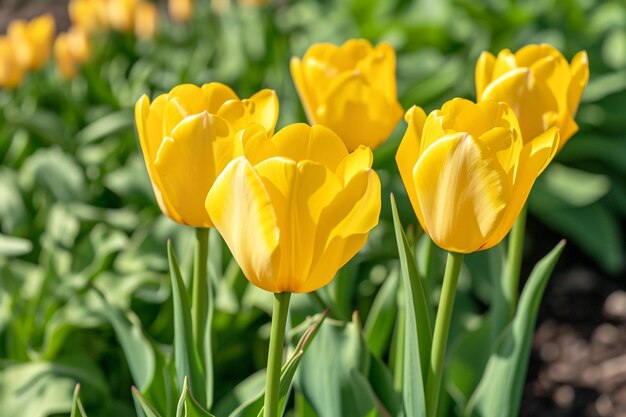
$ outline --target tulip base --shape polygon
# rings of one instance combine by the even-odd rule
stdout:
[[[280,378],[283,352],[285,328],[288,314],[290,297],[291,293],[285,292],[274,294],[271,331],[267,367],[264,407],[264,417],[278,417],[279,400]]]

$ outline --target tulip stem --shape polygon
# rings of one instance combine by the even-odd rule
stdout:
[[[509,302],[511,309],[509,319],[513,317],[519,294],[519,283],[521,271],[521,264],[523,251],[527,214],[527,209],[525,205],[517,219],[511,231],[508,244],[508,254],[507,256],[504,295]]]
[[[289,309],[290,293],[286,292],[274,294],[272,320],[269,349],[268,355],[266,381],[264,407],[264,417],[278,417],[280,378],[284,340],[285,329]]]
[[[445,357],[447,341],[456,291],[457,282],[462,264],[463,254],[453,252],[449,252],[447,258],[446,266],[435,324],[431,353],[430,363],[426,385],[426,405],[428,417],[435,417],[437,416],[443,373],[443,368]]]
[[[195,343],[195,349],[201,358],[205,358],[204,351],[204,337],[208,316],[208,301],[209,295],[207,267],[209,239],[209,229],[205,228],[196,228],[196,237],[194,259],[193,279],[192,286],[192,317],[193,335]]]

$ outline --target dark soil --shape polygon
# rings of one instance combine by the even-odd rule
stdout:
[[[568,245],[558,265],[544,296],[537,325],[520,417],[626,417],[626,291],[626,282],[623,277],[610,277],[598,271],[597,267],[572,245]],[[549,250],[559,239],[530,218],[529,227],[535,241],[532,250],[530,265]]]
[[[67,0],[30,1],[18,0],[0,0],[0,33],[5,33],[9,22],[14,19],[30,19],[45,13],[50,13],[54,15],[57,26],[57,31],[65,30],[69,25],[69,21],[67,9]]]

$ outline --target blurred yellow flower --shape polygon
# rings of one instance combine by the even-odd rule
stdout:
[[[509,231],[523,207],[535,180],[553,158],[559,146],[559,131],[555,126],[525,144],[516,117],[508,104],[489,100],[477,104],[463,99],[453,99],[427,117],[421,108],[413,107],[405,115],[408,127],[396,154],[397,164],[409,197],[420,224],[438,246],[449,251],[467,253],[490,248],[499,243]]]
[[[158,11],[157,7],[154,3],[146,2],[140,2],[135,9],[135,23],[134,21],[135,34],[142,39],[151,39],[154,35],[156,31],[158,23]]]
[[[190,19],[193,12],[194,8],[193,0],[168,0],[168,12],[170,16],[174,21],[182,23],[186,22]]]
[[[12,89],[18,86],[22,82],[24,75],[24,70],[18,62],[13,43],[5,36],[0,36],[0,88]]]
[[[68,12],[72,26],[79,27],[88,33],[91,33],[95,31],[106,27],[106,0],[70,0],[68,4]]]
[[[118,31],[125,33],[130,33],[133,31],[135,20],[135,13],[137,6],[140,2],[140,0],[109,0],[105,2],[105,20],[110,27]]]
[[[89,59],[91,48],[88,35],[81,27],[71,27],[67,32],[59,34],[56,39],[54,45],[54,51],[58,69],[64,79],[68,79],[73,78],[76,74],[78,67]]]
[[[380,181],[375,171],[371,169],[372,155],[370,148],[360,146],[350,155],[338,135],[325,127],[295,124],[285,127],[270,139],[259,125],[248,128],[243,135],[244,156],[231,162],[217,178],[206,199],[206,208],[215,226],[223,237],[248,280],[262,289],[273,292],[311,292],[329,283],[339,268],[355,255],[366,242],[369,231],[377,224],[381,206]]]
[[[588,81],[589,76],[588,59],[585,51],[579,52],[572,60],[571,65],[556,48],[546,44],[536,45],[526,45],[514,54],[509,49],[501,50],[497,57],[488,52],[483,52],[477,61],[475,77],[478,102],[490,99],[507,102],[516,113],[525,142],[531,140],[553,126],[560,128],[561,148],[578,129],[574,117],[578,107],[582,93]]]
[[[30,70],[37,70],[44,66],[50,57],[55,29],[55,21],[52,15],[46,14],[28,21],[18,19],[11,22],[8,27],[7,32],[8,36],[13,44],[18,63],[25,69]]]
[[[215,179],[229,162],[243,153],[242,137],[244,129],[253,123],[262,126],[269,136],[273,133],[278,115],[278,99],[272,90],[262,90],[248,99],[240,100],[230,88],[220,83],[210,83],[200,87],[188,84],[177,86],[167,94],[160,95],[151,103],[145,94],[135,105],[135,117],[140,143],[157,202],[164,213],[176,222],[196,227],[211,227],[212,223],[204,207],[205,198]]]
[[[389,44],[384,42],[373,48],[368,40],[352,39],[340,46],[327,43],[315,44],[308,49],[302,60],[295,57],[291,59],[291,73],[310,123],[324,125],[332,129],[344,141],[349,151],[356,150],[361,144],[374,149],[387,139],[401,118],[403,110],[397,98],[395,52]]]

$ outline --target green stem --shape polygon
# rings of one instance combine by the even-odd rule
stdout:
[[[208,310],[208,278],[207,269],[209,228],[196,228],[196,236],[192,290],[192,321],[194,341],[198,353],[200,358],[204,358],[204,336],[206,329]]]
[[[315,301],[322,309],[323,310],[328,310],[329,308],[325,301],[323,300],[321,296],[317,291],[314,291],[309,293],[310,295]]]
[[[278,417],[280,378],[286,321],[289,309],[289,302],[291,293],[284,292],[274,294],[274,299],[270,340],[267,367],[264,408],[264,417]]]
[[[447,341],[452,313],[458,278],[462,264],[463,254],[451,252],[448,255],[441,293],[435,324],[428,377],[426,383],[426,395],[427,417],[436,417],[437,414],[443,374],[443,368],[445,357]]]
[[[504,289],[504,297],[508,300],[511,307],[510,318],[512,318],[519,296],[519,283],[521,271],[521,264],[523,251],[527,213],[526,205],[520,213],[511,231],[509,239],[505,278]]]

